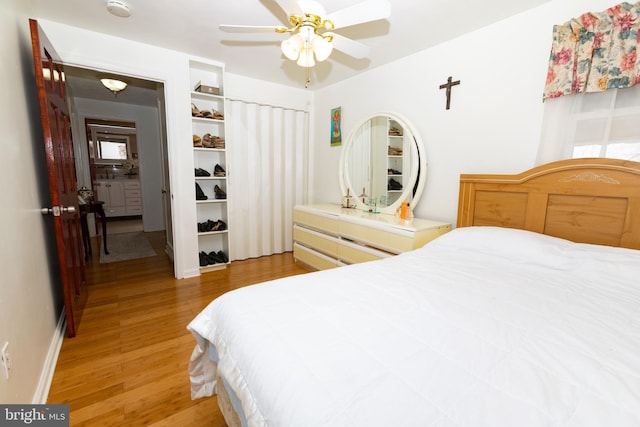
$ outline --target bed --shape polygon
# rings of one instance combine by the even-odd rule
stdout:
[[[461,175],[457,228],[417,250],[381,260],[270,281],[229,292],[211,302],[187,327],[197,340],[189,365],[192,399],[216,394],[228,426],[640,426],[640,163],[600,159],[579,159],[550,163],[516,175]]]

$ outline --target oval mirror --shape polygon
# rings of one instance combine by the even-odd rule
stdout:
[[[348,136],[340,160],[340,183],[342,194],[353,196],[356,203],[355,207],[375,212],[394,214],[404,200],[413,206],[417,204],[423,190],[426,177],[426,159],[422,140],[410,123],[399,114],[382,112],[370,115],[356,124]]]

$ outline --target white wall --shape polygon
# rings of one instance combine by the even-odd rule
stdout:
[[[315,167],[312,201],[339,203],[341,194],[334,166],[338,164],[342,147],[329,147],[329,110],[337,105],[342,107],[343,135],[347,135],[355,122],[375,111],[396,111],[409,119],[425,141],[428,165],[427,181],[422,198],[415,211],[415,215],[456,223],[459,175],[463,173],[513,173],[522,171],[534,165],[541,126],[543,106],[542,95],[551,43],[552,26],[590,10],[601,11],[613,5],[612,1],[554,0],[539,7],[382,67],[370,71],[315,93],[314,169]],[[462,83],[452,89],[451,110],[445,110],[445,92],[438,87],[446,82],[448,75]]]
[[[141,182],[143,207],[143,218],[144,232],[156,231],[165,229],[162,196],[162,153],[159,116],[158,108],[104,101],[99,101],[82,98],[74,98],[75,122],[80,128],[74,129],[76,147],[76,153],[81,152],[80,158],[86,163],[86,167],[82,172],[78,171],[78,186],[84,185],[91,189],[90,175],[88,168],[88,160],[86,134],[84,128],[85,118],[95,118],[118,121],[128,121],[136,123],[136,139],[140,164],[140,172],[139,177]]]
[[[47,355],[57,355],[56,338],[56,324],[62,310],[62,295],[59,285],[54,232],[52,218],[40,214],[40,207],[49,206],[48,184],[35,82],[28,22],[30,11],[27,3],[20,0],[5,0],[0,3],[0,75],[0,126],[3,136],[0,140],[3,178],[0,183],[0,233],[3,243],[0,249],[0,347],[8,340],[14,368],[8,381],[0,373],[0,403],[29,403],[40,400],[47,390],[41,388],[40,376],[47,373],[47,362],[55,363]]]

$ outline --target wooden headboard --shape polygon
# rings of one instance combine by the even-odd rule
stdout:
[[[497,226],[529,230],[578,242],[640,249],[640,163],[636,162],[601,158],[585,158],[559,161],[540,166],[516,175],[461,174],[457,226]]]

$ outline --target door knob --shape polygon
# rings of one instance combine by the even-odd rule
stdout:
[[[43,215],[52,214],[55,216],[60,216],[62,212],[63,213],[76,213],[76,208],[73,206],[63,207],[65,206],[54,206],[50,208],[43,208],[42,207],[41,212]]]

